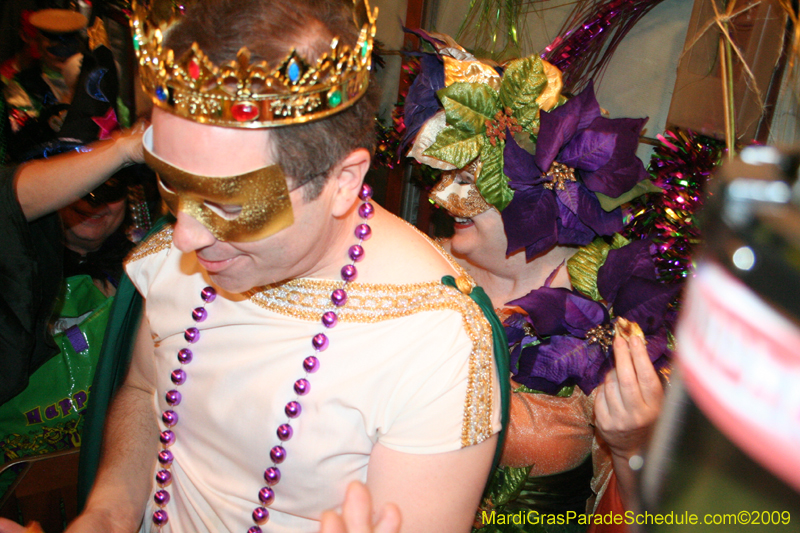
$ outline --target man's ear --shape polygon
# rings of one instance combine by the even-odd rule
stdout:
[[[371,157],[368,150],[360,148],[353,151],[336,166],[334,176],[332,176],[336,184],[336,190],[333,197],[332,214],[337,217],[343,216],[350,210],[357,199],[362,183],[371,163]]]

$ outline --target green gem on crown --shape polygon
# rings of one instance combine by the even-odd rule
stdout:
[[[341,104],[342,100],[342,94],[340,90],[337,89],[332,91],[328,95],[328,103],[330,107],[336,107]]]

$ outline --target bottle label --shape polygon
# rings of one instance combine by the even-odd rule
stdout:
[[[698,266],[695,278],[689,282],[681,318],[676,329],[677,359],[691,397],[708,418],[733,442],[755,460],[800,492],[800,327],[771,307],[749,288],[715,263],[705,262]]]

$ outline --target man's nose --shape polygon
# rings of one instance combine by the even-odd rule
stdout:
[[[178,249],[185,253],[196,251],[210,246],[216,242],[216,238],[212,235],[208,229],[193,217],[181,211],[177,213],[176,221],[173,232],[173,242]]]

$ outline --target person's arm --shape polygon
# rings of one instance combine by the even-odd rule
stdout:
[[[663,399],[663,388],[656,371],[650,361],[644,341],[637,335],[632,335],[627,342],[618,333],[614,340],[615,368],[608,373],[604,382],[598,390],[594,408],[597,431],[610,449],[620,497],[629,510],[636,494],[636,474],[629,464],[633,455],[641,455],[660,412]]]
[[[320,533],[422,533],[426,532],[447,533],[465,533],[471,530],[477,508],[489,474],[497,440],[495,435],[481,443],[455,451],[440,454],[420,455],[397,452],[379,444],[374,447],[369,462],[367,485],[368,493],[357,487],[349,487],[341,516],[329,511],[323,517]]]
[[[30,162],[20,167],[15,178],[16,194],[24,215],[29,222],[53,212],[74,202],[87,194],[119,170],[132,164],[143,162],[142,143],[142,127],[137,127],[130,132],[118,134],[113,140],[95,142],[84,147],[89,151],[72,152]]]
[[[101,462],[95,482],[83,512],[68,528],[68,533],[116,533],[129,533],[138,530],[151,489],[158,449],[158,423],[153,411],[154,383],[153,342],[148,321],[143,317],[138,333],[129,372],[110,408],[106,424]]]

